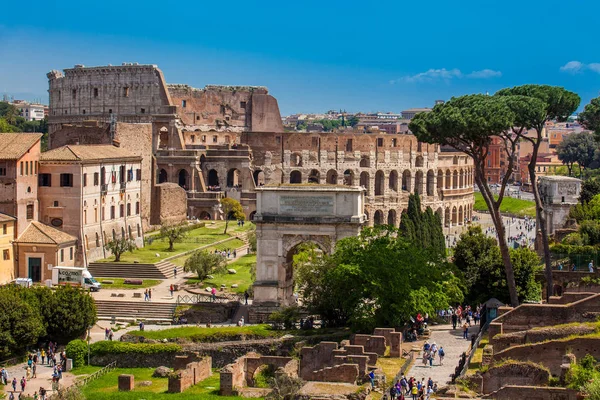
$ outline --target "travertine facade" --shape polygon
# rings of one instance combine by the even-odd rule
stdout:
[[[473,162],[462,153],[442,151],[438,146],[419,143],[414,136],[393,134],[315,133],[311,134],[284,132],[276,99],[263,87],[225,86],[207,86],[202,90],[183,85],[167,85],[160,70],[154,65],[131,65],[86,68],[80,66],[60,72],[49,72],[50,114],[49,118],[51,147],[82,141],[88,143],[109,143],[114,139],[120,140],[122,146],[143,156],[142,175],[153,179],[142,183],[142,196],[148,205],[148,212],[142,216],[145,223],[153,213],[150,191],[155,183],[176,182],[188,192],[188,216],[204,219],[219,219],[218,200],[224,196],[237,198],[241,203],[248,218],[252,218],[256,209],[256,187],[266,184],[295,183],[324,183],[358,185],[366,187],[366,210],[369,225],[390,223],[398,227],[402,211],[407,207],[409,192],[421,193],[423,205],[431,207],[442,219],[446,227],[462,224],[471,219],[473,199]],[[91,120],[96,124],[95,128],[84,128]]]

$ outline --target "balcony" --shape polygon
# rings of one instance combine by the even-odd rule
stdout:
[[[108,190],[108,184],[102,184],[101,187],[100,192],[101,190],[101,195],[103,196],[107,194]]]
[[[120,185],[120,192],[123,193],[125,192],[126,188],[126,182],[121,182]]]

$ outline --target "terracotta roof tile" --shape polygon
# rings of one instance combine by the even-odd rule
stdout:
[[[140,157],[123,148],[110,145],[67,145],[42,153],[41,158],[42,161],[90,161],[108,159],[139,158]]]
[[[77,238],[55,228],[37,221],[32,221],[25,230],[18,238],[15,242],[20,243],[56,244],[60,244],[77,240]]]
[[[0,222],[16,221],[16,218],[10,215],[0,212]]]
[[[16,160],[23,156],[33,145],[41,139],[42,135],[41,133],[0,133],[0,159],[5,160]]]

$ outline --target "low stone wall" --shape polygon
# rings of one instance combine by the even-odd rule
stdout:
[[[263,356],[256,353],[250,353],[239,358],[232,363],[222,368],[220,372],[220,395],[229,396],[234,394],[245,387],[254,385],[254,374],[263,366],[268,365],[272,365],[281,373],[287,374],[292,377],[298,377],[298,362],[291,357]]]
[[[205,357],[198,361],[194,361],[190,362],[193,356],[189,355],[190,356],[180,356],[176,357],[175,364],[177,370],[169,376],[168,383],[168,393],[180,393],[184,391],[188,388],[209,377],[212,373],[212,361],[210,357]]]
[[[495,345],[494,340],[496,335],[500,334],[526,330],[536,327],[540,327],[575,322],[586,322],[595,320],[600,314],[600,294],[595,294],[584,299],[566,305],[560,304],[524,304],[500,316],[490,323],[489,330],[490,343]]]
[[[112,362],[116,361],[119,368],[156,368],[160,366],[165,366],[171,368],[175,368],[177,364],[176,356],[194,357],[193,353],[183,351],[181,352],[161,352],[150,354],[129,353],[98,355],[92,355],[90,359],[90,364],[97,366],[105,366]],[[196,355],[197,358],[191,361],[198,361],[203,357]]]
[[[300,378],[309,381],[327,381],[336,382],[355,383],[357,379],[364,377],[368,372],[368,367],[376,364],[378,357],[377,353],[366,353],[362,345],[349,345],[339,348],[337,342],[322,342],[317,345],[312,347],[303,347],[301,350],[301,359],[299,373]],[[352,365],[356,366],[356,375],[350,367],[335,368],[342,365]],[[325,376],[329,377],[327,379],[323,378]]]
[[[207,303],[194,305],[181,313],[182,317],[186,318],[189,324],[195,324],[199,323],[204,324],[209,323],[217,323],[226,322],[233,317],[233,313],[237,305],[236,301],[226,303]]]
[[[537,343],[545,341],[565,338],[574,335],[584,335],[592,333],[596,330],[593,325],[583,324],[578,325],[554,326],[541,328],[537,328],[530,330],[498,335],[494,337],[494,343],[493,347],[495,352],[500,352],[510,347],[530,343]]]
[[[363,346],[366,353],[367,352],[375,353],[380,356],[385,355],[386,347],[386,339],[384,336],[368,335],[360,334],[356,334],[350,337],[350,343],[353,345]]]
[[[534,400],[578,400],[577,391],[570,389],[555,387],[537,387],[525,386],[507,385],[492,393],[483,397],[484,399],[507,400],[523,399]]]
[[[552,296],[549,300],[548,304],[566,304],[573,303],[591,296],[597,293],[592,292],[573,291],[569,290],[569,291],[562,294],[562,296]]]
[[[590,354],[599,360],[600,356],[600,338],[595,338],[576,338],[556,340],[534,344],[517,346],[509,348],[499,352],[495,352],[492,358],[492,364],[500,361],[504,359],[510,359],[520,361],[530,361],[534,363],[542,365],[549,369],[552,375],[558,377],[561,373],[561,369],[562,359],[565,354],[570,353],[574,354],[577,359],[583,358],[586,354]]]
[[[508,385],[535,386],[547,386],[549,381],[550,375],[549,371],[541,366],[530,363],[524,363],[510,362],[497,367],[492,366],[486,372],[482,374],[482,382],[481,393],[488,394],[497,391],[502,387]]]

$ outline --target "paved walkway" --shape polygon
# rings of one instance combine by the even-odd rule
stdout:
[[[461,354],[467,350],[470,344],[470,338],[472,334],[477,334],[479,330],[479,326],[472,326],[469,330],[469,341],[462,338],[463,331],[460,329],[453,330],[451,325],[437,325],[430,327],[431,335],[428,341],[431,344],[435,342],[438,347],[443,347],[445,354],[443,365],[439,366],[439,357],[435,358],[433,367],[424,366],[422,362],[422,351],[419,352],[413,364],[406,374],[407,378],[412,376],[419,380],[425,378],[426,382],[430,376],[437,384],[439,388],[444,387],[450,380],[450,375],[454,373],[455,369],[458,364]],[[424,341],[410,343],[414,346],[418,346],[422,349]]]
[[[47,391],[48,395],[52,394],[52,379],[53,369],[54,368],[47,364],[45,365],[38,365],[36,371],[37,377],[28,380],[25,389],[24,394],[33,397],[34,392],[39,391],[40,387],[44,387]],[[10,383],[15,376],[17,379],[17,391],[15,392],[15,398],[18,398],[18,394],[21,392],[20,381],[23,376],[26,376],[26,363],[7,368],[9,376],[9,384],[3,387],[3,392],[10,393],[13,389]],[[60,383],[61,387],[70,386],[74,383],[75,378],[71,373],[64,372]]]

